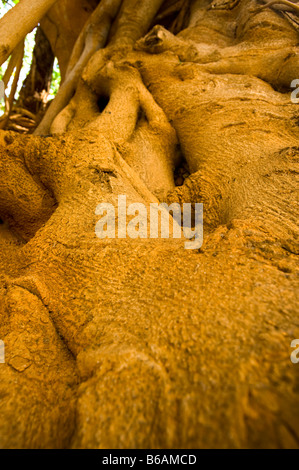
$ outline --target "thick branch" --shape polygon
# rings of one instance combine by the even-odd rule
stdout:
[[[25,36],[35,27],[38,22],[45,14],[48,10],[57,0],[21,0],[18,4],[7,13],[0,21],[0,65],[7,60],[14,49]]]
[[[163,3],[163,0],[124,0],[122,8],[116,21],[113,26],[112,37],[110,44],[122,45],[124,43],[132,45],[145,34],[146,34],[155,16]]]

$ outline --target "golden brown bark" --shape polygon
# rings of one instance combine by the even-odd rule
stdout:
[[[298,233],[297,184],[299,148],[298,106],[290,100],[290,83],[298,75],[298,33],[285,17],[270,8],[251,14],[258,4],[254,0],[235,2],[233,8],[210,8],[210,1],[185,2],[183,19],[174,18],[174,29],[188,20],[189,26],[176,35],[155,23],[156,14],[164,16],[162,2],[126,0],[114,19],[106,46],[92,54],[63,110],[47,119],[47,136],[22,136],[1,130],[1,157],[0,214],[6,224],[0,226],[0,337],[6,344],[6,364],[0,364],[0,443],[2,447],[113,448],[299,448],[298,366],[290,362],[290,342],[298,336]],[[186,251],[183,240],[143,239],[98,239],[95,234],[97,204],[104,202],[117,204],[118,195],[127,195],[127,204],[157,202],[204,203],[204,244],[200,250]],[[175,187],[174,170],[184,163],[191,173],[182,186]],[[82,58],[84,29],[72,56]],[[15,427],[10,426],[14,416],[19,416]]]

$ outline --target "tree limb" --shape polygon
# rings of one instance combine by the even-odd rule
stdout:
[[[57,0],[21,0],[18,4],[7,13],[0,21],[0,65],[5,62],[15,48],[20,42],[36,25],[49,9]]]

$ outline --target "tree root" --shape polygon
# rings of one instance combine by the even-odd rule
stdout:
[[[299,5],[296,3],[286,0],[271,0],[273,1],[269,1],[264,5],[255,9],[250,10],[253,13],[258,13],[264,10],[273,6],[274,7],[279,10],[294,11],[298,13],[299,13]]]
[[[100,3],[87,22],[75,45],[67,71],[66,78],[53,102],[51,104],[45,116],[35,131],[35,135],[40,135],[47,134],[54,119],[64,107],[66,107],[73,95],[80,77],[88,61],[97,50],[104,47],[107,39],[112,20],[116,15],[122,0],[105,0]]]
[[[5,111],[4,115],[0,119],[0,129],[3,129],[7,124],[12,108],[14,98],[16,91],[24,56],[24,41],[22,41],[16,48],[13,52],[7,69],[3,78],[5,88],[6,88],[15,69],[14,77],[11,86],[9,97],[5,101]]]
[[[52,123],[55,118],[63,108],[67,106],[76,88],[79,79],[82,74],[84,68],[96,51],[104,46],[106,42],[112,21],[117,13],[120,5],[120,0],[106,0],[101,2],[88,21],[74,48],[67,71],[66,79],[42,121],[36,130],[34,135],[43,135],[48,133]],[[111,31],[109,45],[116,47],[125,42],[132,44],[146,32],[153,18],[161,5],[163,0],[147,1],[140,2],[139,8],[132,0],[126,0],[123,4],[120,13],[116,19]]]

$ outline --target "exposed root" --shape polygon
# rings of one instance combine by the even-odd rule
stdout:
[[[190,11],[190,0],[185,0],[183,3],[182,7],[177,17],[173,23],[170,29],[170,31],[176,34],[186,27],[188,23]]]
[[[44,118],[34,133],[40,135],[48,134],[51,126],[56,117],[68,104],[74,93],[80,77],[86,65],[97,50],[104,47],[107,39],[112,22],[118,11],[120,4],[120,0],[103,0],[92,15],[80,36],[79,37],[70,60],[65,81],[62,85],[56,97],[50,106]],[[134,45],[135,41],[145,34],[153,19],[162,4],[163,0],[157,0],[143,1],[136,5],[136,2],[131,0],[125,0],[111,30],[108,45],[114,48],[128,44]]]
[[[164,9],[161,13],[156,16],[155,20],[158,24],[160,22],[169,16],[179,12],[183,6],[185,2],[185,0],[178,0],[173,4],[168,7],[169,8]]]
[[[88,20],[78,38],[72,52],[68,65],[66,73],[66,79],[81,59],[82,55],[90,55],[91,51],[95,52],[99,48],[103,48],[107,40],[112,21],[116,15],[121,5],[121,0],[107,0],[100,3]],[[85,59],[83,62],[87,63]]]
[[[22,41],[16,48],[13,53],[7,69],[5,74],[3,78],[4,86],[6,88],[14,71],[15,71],[13,79],[11,86],[9,97],[5,101],[5,111],[4,115],[0,119],[0,128],[3,129],[7,124],[12,108],[14,98],[17,88],[17,86],[23,61],[24,53],[24,41]]]
[[[250,10],[254,13],[257,13],[262,11],[266,9],[267,8],[274,6],[278,9],[289,11],[294,11],[298,13],[299,13],[299,6],[297,3],[291,2],[287,0],[274,0],[270,1],[264,5],[258,8]]]
[[[60,88],[57,95],[51,104],[45,116],[34,133],[40,135],[47,134],[55,117],[68,104],[74,93],[79,79],[86,65],[91,57],[98,49],[103,48],[106,43],[111,23],[119,8],[121,0],[103,0],[99,5],[89,19],[83,31],[76,42],[67,72],[66,79]]]
[[[111,33],[111,38],[108,45],[122,46],[127,45],[133,46],[136,41],[146,34],[152,22],[160,8],[164,0],[124,0],[119,14],[113,26]]]

